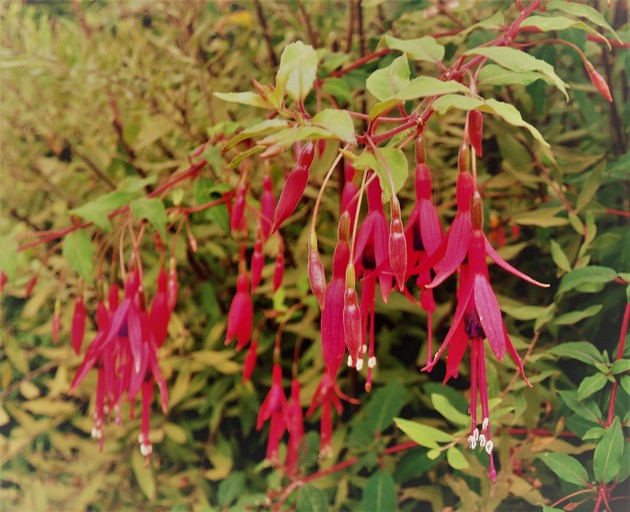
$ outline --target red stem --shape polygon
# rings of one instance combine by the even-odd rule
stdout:
[[[352,64],[345,68],[340,69],[331,73],[330,73],[329,77],[339,77],[353,70],[370,61],[378,58],[392,51],[388,48],[386,48],[381,50],[365,56],[359,59]]]
[[[625,308],[619,340],[616,360],[621,360],[623,357],[625,346],[625,341],[628,329],[628,325],[630,318],[630,303],[627,303]],[[617,376],[615,376],[615,381],[613,384],[608,410],[608,416],[606,424],[607,427],[611,425],[614,419],[615,405],[616,396],[619,383]]]
[[[607,208],[604,210],[608,213],[630,218],[630,212],[615,209]]]

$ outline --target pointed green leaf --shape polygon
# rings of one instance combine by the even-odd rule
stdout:
[[[379,389],[374,393],[369,402],[366,409],[366,422],[375,434],[382,432],[391,425],[394,418],[400,411],[404,403],[405,397],[405,388],[399,381],[393,381],[384,387]]]
[[[394,191],[397,192],[402,188],[408,175],[408,162],[402,150],[391,147],[379,148],[380,156],[377,156],[366,150],[354,162],[354,167],[359,170],[373,170],[378,174],[383,192],[383,202],[388,201],[391,195],[391,186],[389,176],[390,172],[394,183]]]
[[[610,371],[612,375],[616,375],[622,373],[630,371],[630,359],[619,359],[614,362],[611,367]]]
[[[152,466],[146,464],[144,455],[143,457],[138,449],[134,449],[131,456],[131,465],[138,485],[147,498],[151,501],[154,501],[156,497],[156,483],[154,471]]]
[[[549,352],[558,356],[576,359],[585,363],[592,365],[596,362],[603,362],[604,358],[600,352],[592,343],[585,341],[577,341],[573,342],[566,342],[551,348]]]
[[[370,75],[366,82],[366,86],[369,92],[381,102],[392,97],[405,88],[409,82],[410,71],[406,55],[403,55],[396,59],[387,67],[377,70]]]
[[[157,198],[151,198],[141,197],[131,202],[130,207],[133,214],[137,219],[146,219],[158,232],[163,241],[166,240],[166,228],[168,221],[164,204]]]
[[[566,272],[571,272],[572,268],[567,256],[566,255],[559,244],[555,240],[551,239],[550,244],[552,258],[558,267],[562,270]]]
[[[403,100],[410,100],[424,97],[435,96],[453,93],[469,93],[470,91],[466,86],[455,81],[450,80],[444,81],[428,76],[420,76],[410,81],[401,91],[396,94],[396,98]]]
[[[454,469],[459,470],[464,469],[469,467],[469,463],[465,458],[462,452],[455,446],[451,446],[447,451],[447,460],[450,466]]]
[[[273,133],[275,133],[281,129],[288,127],[288,122],[282,119],[269,119],[256,124],[245,129],[230,139],[226,146],[226,150],[234,146],[240,142],[255,136],[267,135]]]
[[[399,418],[394,418],[395,424],[410,438],[421,446],[423,446],[435,449],[439,448],[438,442],[450,442],[453,440],[453,436],[443,431],[430,426]]]
[[[3,247],[0,251],[0,270],[5,273],[9,280],[11,280],[15,277],[17,266],[17,244],[13,238],[8,236],[2,236],[0,239],[0,247]]]
[[[590,376],[584,378],[580,384],[577,391],[577,399],[581,401],[595,393],[603,388],[607,384],[608,380],[604,374],[600,373]]]
[[[486,19],[474,24],[456,35],[460,37],[465,36],[474,30],[481,29],[485,29],[489,30],[496,29],[502,29],[505,24],[503,13],[500,11],[498,11],[490,17]]]
[[[385,35],[382,41],[386,47],[403,52],[412,60],[426,61],[434,63],[443,60],[445,52],[445,47],[437,42],[432,36],[426,36],[421,38],[409,40],[402,40],[389,35]]]
[[[320,489],[310,484],[307,484],[300,487],[297,494],[297,510],[305,512],[325,512],[329,510],[327,498]]]
[[[549,78],[554,85],[563,93],[568,101],[568,96],[565,83],[557,76],[553,67],[549,63],[531,56],[523,51],[508,47],[478,47],[465,52],[464,55],[479,55],[487,58],[493,61],[507,69],[517,72],[525,72],[536,71],[540,72]]]
[[[558,394],[564,402],[574,413],[587,420],[594,423],[599,423],[602,416],[601,410],[595,402],[591,401],[579,402],[577,399],[577,391],[558,391]]]
[[[214,96],[224,101],[262,108],[270,109],[274,107],[270,103],[254,92],[214,92]]]
[[[543,453],[537,457],[562,480],[574,484],[581,486],[585,486],[589,481],[587,471],[577,459],[563,453]]]
[[[280,64],[276,76],[276,91],[280,96],[286,92],[293,100],[300,101],[304,100],[312,88],[316,77],[318,61],[317,54],[311,45],[305,45],[301,40],[286,46],[282,54]]]
[[[509,85],[521,85],[526,86],[538,80],[542,80],[550,84],[549,79],[541,73],[534,71],[520,73],[511,71],[494,64],[487,64],[480,70],[478,85],[498,86]]]
[[[533,225],[541,227],[549,227],[566,225],[569,222],[567,218],[563,217],[556,217],[557,213],[562,213],[566,210],[562,207],[543,207],[536,210],[520,212],[512,217],[512,221],[521,225]]]
[[[607,430],[595,449],[593,463],[594,474],[596,481],[606,484],[612,481],[617,474],[620,468],[621,459],[624,451],[624,439],[619,418],[615,417],[613,423]]]
[[[352,143],[356,143],[355,128],[350,114],[346,110],[332,109],[325,109],[316,114],[312,119],[312,124],[324,127],[344,142]]]
[[[605,37],[601,35],[591,27],[580,21],[573,20],[562,16],[546,16],[532,15],[525,20],[522,24],[522,27],[535,27],[545,32],[556,31],[560,31],[572,28],[578,29],[590,33],[603,40],[608,46],[610,49],[610,45]]]
[[[589,318],[595,315],[600,312],[604,305],[599,305],[593,305],[589,307],[584,310],[572,311],[568,313],[557,316],[554,320],[554,324],[559,325],[573,325],[584,319]]]
[[[83,229],[79,229],[66,235],[62,245],[62,251],[63,255],[71,269],[83,277],[86,281],[90,281],[92,277],[93,263],[93,254],[94,250],[92,242],[88,234]]]
[[[112,225],[107,215],[124,205],[135,197],[138,197],[139,193],[115,191],[100,196],[96,199],[85,204],[77,208],[72,209],[69,213],[73,215],[79,216],[97,226],[107,232],[111,231]]]
[[[368,510],[372,512],[391,512],[397,509],[397,498],[396,485],[390,472],[379,470],[372,475],[364,484],[362,500],[362,510]]]
[[[431,396],[431,400],[435,409],[445,418],[456,425],[467,426],[471,421],[469,416],[456,409],[444,395],[433,393]]]
[[[573,270],[564,276],[563,277],[558,288],[558,293],[561,294],[579,287],[584,284],[604,284],[614,280],[617,276],[617,274],[613,269],[606,267],[592,265]]]
[[[546,9],[550,11],[558,10],[579,17],[585,18],[595,24],[610,31],[619,42],[623,42],[615,31],[600,13],[593,8],[585,4],[573,3],[568,3],[562,0],[553,0],[547,4]]]
[[[241,495],[245,489],[245,474],[241,471],[236,471],[230,475],[227,479],[223,480],[219,485],[217,495],[218,504],[223,507],[227,507],[236,501]]]

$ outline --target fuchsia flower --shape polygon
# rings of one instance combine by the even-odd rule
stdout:
[[[264,401],[259,410],[256,429],[261,430],[262,426],[267,420],[271,420],[268,441],[266,458],[277,463],[278,447],[281,439],[287,427],[287,403],[282,383],[282,369],[280,365],[276,363],[273,368],[272,385]]]
[[[300,384],[298,379],[294,376],[292,380],[291,391],[291,397],[288,403],[286,413],[286,424],[289,435],[289,439],[287,447],[287,453],[285,461],[285,470],[288,475],[294,477],[297,472],[297,467],[300,451],[304,449],[305,443],[304,433],[303,414],[302,408],[300,402]]]
[[[235,234],[236,232],[244,229],[244,214],[246,203],[247,184],[241,183],[237,188],[235,201],[232,207],[230,219],[232,233]]]
[[[493,481],[496,477],[492,453],[493,446],[491,437],[483,339],[487,339],[490,346],[497,359],[502,360],[506,350],[514,361],[525,382],[530,385],[524,373],[522,363],[510,340],[503,322],[498,302],[490,284],[486,259],[488,255],[494,260],[499,257],[489,245],[482,230],[483,218],[483,209],[480,194],[475,192],[471,202],[472,222],[468,236],[469,242],[467,249],[468,263],[462,266],[460,273],[460,286],[457,294],[458,302],[451,327],[434,360],[424,368],[430,372],[445,348],[449,348],[445,381],[453,376],[457,376],[457,369],[462,359],[469,342],[471,343],[471,408],[472,423],[469,444],[472,449],[479,444],[490,455],[490,477]],[[547,286],[532,279],[518,271],[502,260],[502,267],[532,283],[543,287]],[[483,417],[481,433],[477,427],[477,391],[479,395]]]
[[[307,268],[311,289],[318,301],[321,310],[323,310],[325,306],[325,298],[327,286],[324,268],[320,258],[317,246],[317,240],[314,230],[310,236],[309,242],[308,263]]]
[[[264,240],[268,239],[271,229],[276,205],[272,187],[272,182],[271,177],[266,173],[263,178],[263,192],[261,198],[261,227]]]
[[[281,240],[279,246],[274,266],[274,271],[272,280],[273,288],[273,294],[279,289],[282,284],[285,268],[284,245]]]
[[[254,251],[252,256],[250,268],[251,278],[251,291],[253,294],[261,281],[262,276],[262,272],[264,265],[264,260],[265,262],[262,246],[262,240],[259,238],[257,238],[254,244]]]
[[[325,304],[321,314],[321,329],[322,349],[325,367],[333,379],[336,375],[342,361],[346,347],[344,332],[343,312],[344,308],[344,298],[346,287],[346,281],[345,277],[350,257],[350,250],[348,242],[349,234],[349,214],[345,211],[340,218],[338,233],[338,242],[333,255],[333,275],[325,294]]]
[[[245,358],[243,369],[242,381],[246,382],[250,380],[256,365],[257,358],[257,354],[258,342],[255,336],[251,341],[248,351]]]
[[[351,400],[341,393],[334,379],[326,369],[312,399],[311,404],[306,414],[309,418],[318,406],[321,406],[320,435],[320,457],[329,457],[332,453],[332,405],[334,405],[339,415],[342,414],[343,408],[340,400],[340,396],[346,399]]]
[[[253,304],[251,296],[249,292],[249,282],[246,272],[241,272],[237,279],[237,290],[229,310],[225,345],[229,345],[236,336],[237,340],[236,351],[241,350],[246,346],[250,339],[253,323]]]
[[[350,231],[354,230],[354,225],[358,203],[358,197],[359,189],[353,181],[355,173],[355,170],[351,162],[345,162],[344,171],[344,183],[341,195],[341,212],[347,211],[350,216]]]
[[[71,343],[74,351],[77,355],[80,353],[85,331],[86,315],[86,311],[83,299],[82,292],[77,295],[75,302],[75,308],[73,314],[71,336]]]

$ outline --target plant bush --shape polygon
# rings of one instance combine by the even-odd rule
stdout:
[[[597,5],[552,0],[432,3],[421,0],[226,2],[138,2],[6,3],[2,8],[2,200],[0,270],[2,289],[1,409],[2,506],[12,510],[226,509],[365,510],[621,510],[627,507],[630,370],[626,340],[630,312],[628,210],[628,76],[627,9],[623,2]]]

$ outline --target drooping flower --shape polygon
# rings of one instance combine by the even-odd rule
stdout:
[[[86,311],[83,298],[82,291],[80,291],[75,300],[75,306],[73,314],[71,336],[71,343],[74,351],[77,355],[80,353],[85,331],[86,315]]]
[[[294,477],[297,472],[297,465],[300,453],[304,448],[305,442],[304,433],[303,414],[302,407],[300,403],[300,384],[298,379],[294,376],[292,380],[291,391],[291,397],[287,406],[286,423],[289,434],[289,440],[287,446],[287,453],[285,461],[285,471],[289,476]]]
[[[284,243],[280,241],[276,258],[274,266],[274,271],[272,279],[272,283],[273,287],[272,289],[274,294],[279,288],[282,284],[285,268]]]
[[[234,235],[237,231],[242,231],[244,227],[244,216],[246,201],[247,186],[245,183],[241,183],[238,187],[236,193],[236,198],[231,210],[230,219],[231,230]]]
[[[237,290],[229,310],[225,345],[229,345],[236,336],[237,340],[237,351],[242,349],[246,346],[250,339],[253,323],[253,304],[251,296],[249,292],[249,282],[246,272],[241,272],[237,279]]]
[[[354,182],[355,169],[351,162],[347,161],[344,166],[344,183],[341,195],[341,212],[347,211],[350,216],[350,230],[354,230],[354,225],[358,203],[358,197],[359,189]]]
[[[256,365],[257,358],[257,354],[258,342],[256,337],[254,336],[251,341],[248,351],[245,358],[243,369],[242,381],[246,382],[250,380]]]
[[[266,173],[263,178],[263,192],[261,198],[261,225],[262,235],[265,241],[269,236],[273,221],[275,208],[276,206],[271,177]]]
[[[262,241],[258,236],[254,244],[254,250],[252,256],[250,268],[251,282],[251,291],[253,294],[261,281],[262,276],[262,272],[264,265],[264,257],[262,245]]]
[[[287,403],[282,383],[282,367],[277,363],[273,365],[272,385],[264,401],[259,410],[257,418],[257,430],[261,430],[263,425],[266,421],[271,420],[268,440],[266,458],[277,463],[278,447],[281,439],[287,427]]]
[[[313,293],[317,299],[321,310],[323,310],[325,306],[325,298],[327,286],[324,268],[319,255],[316,235],[313,229],[310,235],[309,240],[308,262],[307,267],[310,285]]]
[[[306,414],[309,418],[318,407],[321,407],[320,432],[320,457],[327,457],[332,455],[332,406],[334,405],[339,415],[344,411],[339,397],[344,395],[340,391],[334,379],[326,369],[321,380],[317,387],[312,399],[311,404]]]

